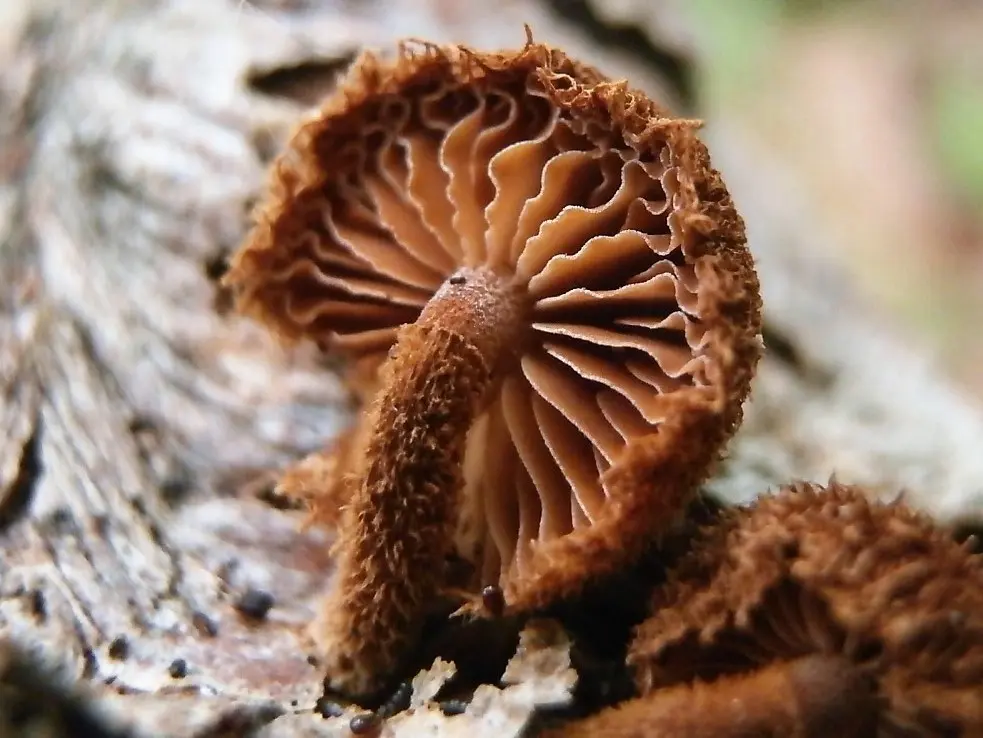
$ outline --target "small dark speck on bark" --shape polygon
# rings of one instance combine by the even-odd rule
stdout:
[[[255,92],[271,97],[286,99],[306,105],[314,105],[324,98],[335,86],[335,78],[350,64],[354,57],[354,52],[350,54],[342,54],[335,58],[314,59],[291,65],[286,65],[265,70],[255,70],[247,77],[247,83]]]
[[[98,669],[98,663],[94,652],[90,649],[85,649],[83,653],[83,659],[84,661],[82,673],[82,678],[87,679],[94,677]]]
[[[200,611],[195,611],[192,616],[192,624],[200,634],[209,637],[215,637],[218,633],[219,628],[216,621],[206,614]]]
[[[78,528],[77,523],[69,510],[63,507],[59,507],[52,512],[46,519],[48,529],[51,534],[57,536],[70,535],[78,532]]]
[[[24,444],[15,477],[5,495],[0,496],[0,533],[20,518],[29,508],[34,495],[34,491],[43,471],[40,454],[41,420],[37,417],[33,432]]]
[[[163,501],[170,506],[174,507],[181,503],[188,495],[191,489],[191,482],[187,474],[182,472],[176,472],[163,480],[160,485],[159,490]]]
[[[43,623],[47,617],[47,605],[44,593],[39,589],[34,589],[29,592],[30,608],[33,615]]]
[[[373,737],[378,736],[381,732],[383,724],[383,719],[378,715],[374,713],[363,713],[352,718],[349,725],[351,732],[356,735]]]
[[[383,718],[388,718],[409,708],[411,701],[413,690],[412,683],[408,681],[403,681],[388,700],[377,710],[377,714]]]
[[[241,594],[234,606],[237,611],[247,618],[254,620],[264,620],[273,606],[275,601],[273,595],[265,591],[252,588],[250,588]]]
[[[128,658],[130,651],[130,645],[128,640],[124,635],[119,635],[114,638],[109,645],[108,650],[109,657],[114,660],[123,661]]]
[[[443,700],[438,703],[442,713],[447,716],[451,716],[463,714],[467,708],[467,702],[460,699],[446,699],[448,700]]]
[[[315,711],[320,714],[323,718],[328,718],[339,717],[344,714],[344,708],[335,700],[329,697],[322,696],[317,701],[315,705]]]

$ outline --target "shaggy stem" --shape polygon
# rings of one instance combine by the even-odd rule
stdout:
[[[878,700],[870,682],[847,660],[836,655],[814,654],[789,661],[770,664],[755,671],[722,676],[711,682],[700,681],[661,688],[577,722],[545,733],[542,738],[644,738],[651,736],[702,738],[746,738],[770,736],[859,738],[876,735]]]
[[[339,578],[326,602],[319,633],[330,685],[351,695],[369,695],[383,687],[415,644],[427,611],[441,591],[445,561],[461,507],[462,465],[469,428],[482,410],[504,368],[516,360],[527,326],[525,294],[506,279],[488,270],[463,269],[447,280],[428,302],[416,324],[404,327],[384,368],[383,386],[370,411],[371,430],[337,542]]]

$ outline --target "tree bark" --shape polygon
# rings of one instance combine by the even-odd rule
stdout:
[[[298,530],[300,515],[269,497],[276,470],[323,444],[348,422],[352,405],[330,362],[308,347],[288,350],[229,311],[229,298],[217,285],[226,257],[243,236],[268,163],[303,111],[330,89],[333,77],[362,45],[386,46],[403,35],[510,48],[524,42],[523,21],[541,38],[682,106],[688,98],[680,45],[638,19],[631,47],[598,32],[602,18],[557,12],[558,2],[314,1],[276,0],[245,4],[231,0],[90,1],[35,4],[8,19],[0,91],[0,627],[4,640],[48,665],[69,684],[81,684],[110,721],[143,735],[344,735],[346,720],[324,720],[312,710],[321,690],[318,668],[308,661],[307,623],[333,572],[325,532]],[[939,370],[907,350],[826,262],[821,224],[766,152],[750,150],[742,133],[721,123],[708,129],[712,150],[746,219],[765,290],[768,347],[743,428],[709,490],[732,503],[794,478],[864,482],[889,496],[901,491],[946,522],[983,519],[983,417],[941,379]],[[487,695],[488,706],[514,718],[508,730],[518,731],[535,703],[564,699],[565,667],[542,655],[517,681],[533,686],[532,697],[517,697],[523,684]],[[431,720],[441,736],[475,729],[476,718],[435,716]],[[273,596],[272,609],[260,618],[251,606],[262,591]],[[418,735],[424,723],[405,724],[395,734]]]

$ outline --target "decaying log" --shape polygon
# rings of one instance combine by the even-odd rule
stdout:
[[[229,297],[216,286],[226,257],[242,236],[267,164],[304,109],[330,89],[334,76],[359,48],[413,35],[491,47],[520,45],[526,21],[539,37],[666,97],[687,98],[672,70],[689,46],[664,45],[666,26],[635,28],[637,44],[625,49],[578,25],[585,16],[557,14],[558,2],[266,2],[247,5],[233,0],[34,3],[6,25],[10,43],[0,82],[0,620],[2,637],[86,693],[109,723],[142,735],[259,735],[272,737],[346,735],[348,717],[325,720],[314,709],[322,688],[303,629],[332,573],[325,533],[298,531],[299,515],[268,494],[277,469],[322,444],[350,418],[351,403],[327,360],[308,348],[284,350],[257,328],[229,313]],[[868,482],[890,495],[900,491],[944,520],[983,519],[983,416],[939,379],[936,368],[907,351],[825,260],[821,223],[763,152],[748,150],[739,130],[710,127],[713,149],[746,218],[765,289],[768,350],[744,426],[711,490],[727,500],[742,500],[792,477]],[[416,714],[393,724],[394,734],[517,733],[535,705],[567,701],[574,680],[563,634],[543,623],[524,636],[523,653],[513,662],[514,686],[486,688],[464,716],[446,717],[421,702],[446,675],[445,665],[418,679]]]

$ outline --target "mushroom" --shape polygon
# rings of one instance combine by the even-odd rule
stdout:
[[[240,309],[288,340],[307,339],[347,357],[369,408],[333,459],[306,465],[291,481],[310,498],[313,520],[338,522],[338,575],[316,629],[332,687],[356,696],[377,691],[412,649],[429,608],[452,585],[446,562],[451,553],[468,564],[466,576],[454,581],[479,603],[484,586],[501,586],[509,612],[526,611],[578,590],[585,580],[616,569],[672,524],[738,424],[760,348],[760,298],[744,226],[691,121],[674,118],[644,95],[529,39],[515,52],[480,53],[464,47],[405,42],[391,62],[367,53],[358,58],[338,91],[298,131],[274,167],[269,193],[227,276]]]
[[[827,489],[812,484],[795,484],[744,509],[730,510],[704,533],[653,598],[653,615],[638,628],[628,658],[643,696],[562,730],[564,738],[605,735],[621,738],[644,734],[635,728],[643,720],[646,735],[712,735],[718,736],[833,735],[893,737],[983,735],[983,558],[957,542],[926,517],[898,502],[887,504],[871,501],[861,488],[831,482]],[[727,726],[719,718],[739,712],[744,716]],[[784,711],[775,707],[775,698],[787,694]]]

